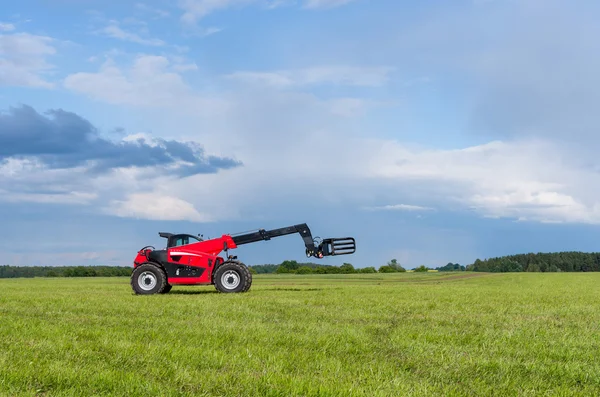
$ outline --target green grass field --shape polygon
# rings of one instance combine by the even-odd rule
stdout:
[[[0,394],[7,396],[27,395],[78,396],[107,395],[134,396],[160,395],[229,396],[302,396],[511,395],[600,395],[600,273],[550,273],[482,274],[407,273],[401,274],[325,275],[256,275],[249,294],[217,294],[213,287],[176,287],[167,295],[133,296],[127,279],[0,279]]]

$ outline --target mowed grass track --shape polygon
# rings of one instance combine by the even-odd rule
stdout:
[[[176,287],[167,295],[133,296],[127,279],[0,279],[0,394],[7,396],[27,395],[78,396],[107,395],[131,396],[170,395],[217,396],[302,396],[511,395],[600,395],[600,274],[567,273],[475,274],[397,274],[331,275],[255,275],[253,287],[248,294],[219,294],[211,287]]]

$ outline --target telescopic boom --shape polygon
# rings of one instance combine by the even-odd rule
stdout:
[[[329,238],[319,241],[313,237],[310,229],[306,223],[270,230],[260,229],[255,232],[232,236],[233,241],[237,246],[261,241],[269,240],[272,238],[288,235],[296,233],[300,234],[305,244],[307,256],[321,258],[325,256],[331,256],[351,254],[356,251],[355,239],[351,237],[337,238]]]

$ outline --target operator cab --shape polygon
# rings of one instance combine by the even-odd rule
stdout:
[[[159,232],[160,237],[167,238],[167,248],[175,247],[194,243],[204,241],[201,237],[188,234],[173,234],[171,233]]]

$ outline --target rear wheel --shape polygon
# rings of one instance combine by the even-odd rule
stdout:
[[[133,290],[136,294],[142,294],[146,295],[159,293],[163,293],[167,285],[167,276],[163,269],[152,263],[144,263],[135,268],[132,274],[130,282]]]
[[[214,283],[217,290],[221,292],[228,293],[245,292],[249,290],[252,282],[252,276],[245,264],[236,262],[226,262],[218,267],[214,276]]]

